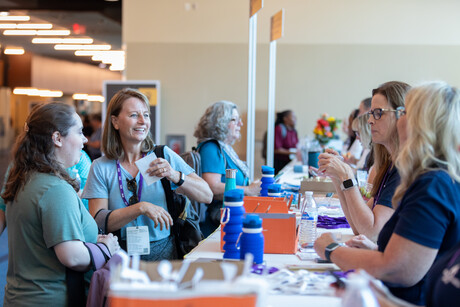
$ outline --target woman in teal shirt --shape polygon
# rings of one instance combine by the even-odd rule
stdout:
[[[241,136],[240,130],[243,124],[239,114],[237,106],[233,103],[228,101],[220,101],[215,103],[206,109],[205,113],[201,118],[195,130],[194,135],[198,140],[198,148],[201,158],[202,177],[209,185],[214,195],[213,201],[208,207],[206,214],[206,220],[199,225],[205,237],[210,234],[220,225],[220,209],[222,206],[223,194],[225,190],[225,169],[237,169],[236,180],[237,188],[243,189],[245,194],[249,196],[258,196],[260,191],[260,182],[258,181],[249,184],[249,169],[245,162],[241,161],[232,146]]]

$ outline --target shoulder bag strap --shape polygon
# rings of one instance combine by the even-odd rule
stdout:
[[[173,197],[171,187],[169,180],[165,177],[161,179],[161,181],[164,191],[167,203],[168,211],[170,214],[176,211],[172,208],[173,204]],[[156,145],[154,151],[157,157],[161,158],[165,158],[164,155],[164,149],[165,145]],[[175,217],[177,216],[172,216],[174,221]]]

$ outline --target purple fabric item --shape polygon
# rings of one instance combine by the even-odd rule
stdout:
[[[267,270],[268,274],[271,274],[277,272],[279,269],[275,267],[267,267],[266,265],[260,264],[254,264],[251,269],[251,273],[262,275],[264,272],[264,270]]]
[[[92,244],[94,243],[85,243],[85,245],[88,249],[90,254],[91,262],[92,265],[94,270],[97,270],[104,266],[108,259],[110,259],[111,255],[106,245],[102,243]]]
[[[345,217],[332,217],[320,215],[319,214],[317,223],[317,227],[322,228],[328,229],[349,228],[350,228],[350,226],[347,221]]]
[[[94,272],[91,279],[86,306],[89,307],[100,307],[107,306],[107,299],[110,283],[110,268],[122,262],[122,259],[119,255],[115,254],[102,268]]]

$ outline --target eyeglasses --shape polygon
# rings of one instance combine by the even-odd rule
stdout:
[[[129,205],[132,205],[138,203],[139,201],[137,193],[137,183],[135,178],[134,178],[130,180],[126,179],[127,183],[127,187],[129,191],[133,193],[133,197],[132,195],[129,199]]]
[[[229,121],[234,122],[237,124],[242,123],[242,119],[239,117],[237,118],[233,118]]]
[[[406,112],[405,107],[401,106],[396,109],[396,113],[395,114],[397,119],[399,120],[400,117],[406,115]]]
[[[373,116],[375,120],[379,120],[384,112],[396,112],[396,110],[388,109],[376,108],[376,109],[369,111],[368,114]]]

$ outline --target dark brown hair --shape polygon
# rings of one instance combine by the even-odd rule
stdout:
[[[1,195],[5,202],[14,200],[19,192],[25,185],[33,172],[47,173],[55,175],[71,184],[74,189],[78,192],[79,187],[75,180],[71,178],[67,172],[56,159],[55,154],[55,147],[52,138],[53,133],[57,131],[64,137],[68,134],[70,128],[76,124],[74,117],[75,111],[71,106],[61,103],[50,103],[35,107],[27,118],[24,131],[18,137],[13,149],[13,158],[11,170],[6,181],[5,192]]]

